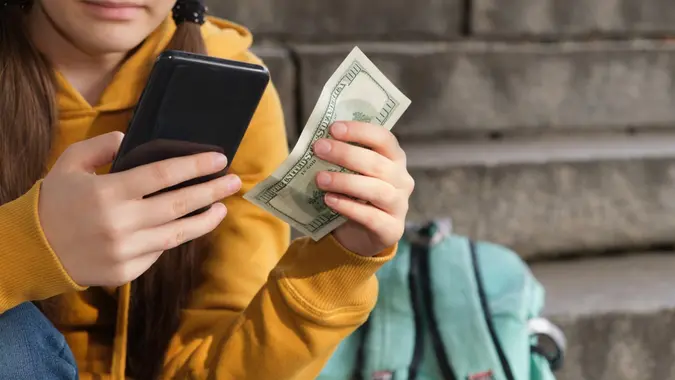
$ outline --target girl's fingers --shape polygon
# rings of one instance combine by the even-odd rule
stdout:
[[[328,162],[345,168],[364,175],[382,180],[397,187],[398,180],[399,168],[394,162],[375,151],[343,142],[334,140],[324,139],[315,142],[314,149],[315,154],[320,158]]]
[[[324,199],[327,206],[343,216],[363,226],[375,234],[379,240],[387,246],[395,244],[398,240],[402,233],[401,226],[396,217],[390,215],[372,205],[362,203],[342,195],[331,193],[327,193]]]
[[[362,176],[362,175],[333,172],[320,172],[317,176],[317,184],[319,188],[327,192],[340,194],[355,198],[370,203],[380,209],[390,214],[397,215],[404,214],[406,211],[407,202],[399,195],[400,191],[388,183],[376,178]]]
[[[130,282],[135,280],[148,270],[161,256],[164,252],[160,251],[139,256],[126,262],[114,266],[109,270],[117,275],[116,277],[125,279],[125,282]]]
[[[241,181],[236,175],[228,175],[207,182],[183,188],[144,199],[136,202],[137,207],[143,218],[139,219],[137,229],[150,228],[165,224],[180,218],[190,213],[218,202],[236,193],[241,188]]]
[[[143,197],[190,180],[219,172],[226,167],[227,158],[221,154],[209,152],[188,156],[177,157],[155,162],[124,171],[110,174],[103,177],[116,189],[116,193],[124,194],[125,199],[138,199]],[[159,149],[161,145],[153,147]]]
[[[335,139],[346,142],[355,143],[371,149],[389,159],[393,161],[401,162],[405,162],[406,156],[395,136],[389,130],[379,125],[365,123],[352,121],[353,122],[337,122],[332,125],[330,129],[331,136]]]
[[[215,229],[222,221],[226,215],[226,206],[219,202],[214,204],[206,211],[200,214],[186,218],[173,221],[164,225],[139,231],[132,235],[125,242],[126,247],[122,249],[127,259],[137,257],[154,252],[159,252],[174,248],[184,243],[195,239],[207,234]]]

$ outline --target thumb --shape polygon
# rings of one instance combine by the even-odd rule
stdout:
[[[59,164],[71,169],[78,169],[93,172],[100,167],[111,163],[114,159],[120,147],[124,134],[120,132],[111,132],[93,138],[78,142],[70,146],[66,152],[59,158]]]

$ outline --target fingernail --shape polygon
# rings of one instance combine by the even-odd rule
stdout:
[[[314,151],[316,154],[323,155],[328,154],[331,150],[331,145],[327,140],[323,139],[318,141],[314,144]]]
[[[236,192],[240,190],[242,184],[240,179],[239,177],[235,175],[230,175],[232,176],[228,176],[228,182],[227,187],[230,193],[231,192]]]
[[[346,124],[339,122],[332,124],[331,130],[331,134],[335,137],[341,137],[347,134],[347,128]]]
[[[219,202],[215,202],[211,207],[216,214],[222,218],[224,218],[225,217],[227,213],[227,209],[225,205]]]
[[[214,157],[214,166],[220,168],[222,168],[226,166],[227,164],[227,158],[225,155],[217,153]]]
[[[328,186],[331,182],[331,177],[328,173],[322,172],[320,172],[317,176],[317,182],[319,186],[323,187]]]
[[[333,194],[326,194],[325,199],[325,203],[330,206],[333,206],[337,204],[339,200],[337,196]]]

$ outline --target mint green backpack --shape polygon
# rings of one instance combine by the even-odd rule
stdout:
[[[557,327],[539,316],[544,302],[544,291],[527,266],[515,253],[503,247],[485,242],[474,242],[467,238],[451,234],[449,222],[437,221],[421,228],[410,228],[401,242],[396,258],[379,270],[380,293],[377,304],[368,321],[340,345],[317,380],[554,380],[553,371],[561,367],[565,346],[565,337]]]

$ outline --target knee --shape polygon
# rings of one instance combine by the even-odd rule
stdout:
[[[15,379],[77,379],[77,368],[69,348],[63,336],[39,310],[31,303],[24,303],[0,315],[0,374]]]

